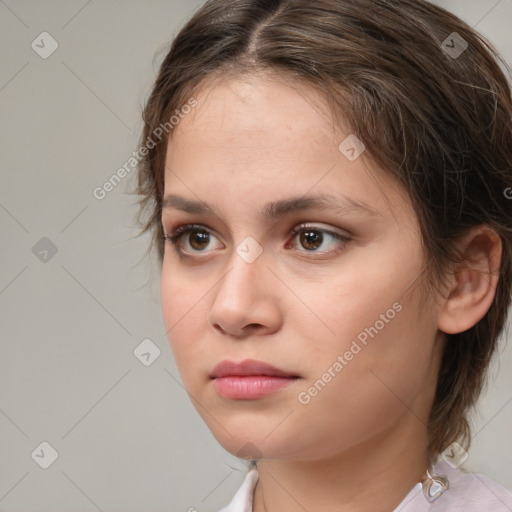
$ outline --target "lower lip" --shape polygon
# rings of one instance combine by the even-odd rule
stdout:
[[[214,386],[219,394],[231,399],[256,399],[264,397],[278,391],[298,379],[291,377],[261,376],[227,376],[225,377],[218,377],[214,379]]]

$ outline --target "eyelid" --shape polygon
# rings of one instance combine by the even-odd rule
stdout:
[[[218,238],[212,230],[206,226],[201,224],[182,224],[173,229],[170,229],[171,233],[167,234],[165,228],[163,228],[164,233],[163,235],[164,241],[169,241],[180,255],[188,255],[187,251],[182,251],[179,247],[179,240],[182,236],[186,234],[194,231],[205,232],[213,236],[218,239]],[[201,251],[197,251],[193,254],[201,254]]]
[[[309,229],[313,231],[318,231],[329,235],[338,241],[337,245],[342,246],[341,250],[338,246],[337,248],[323,251],[317,251],[297,250],[297,252],[309,258],[308,254],[313,254],[312,259],[319,259],[323,256],[334,256],[344,249],[345,245],[352,240],[352,235],[339,233],[330,227],[322,227],[313,223],[304,223],[296,226],[290,230],[290,235],[294,236]]]
[[[297,234],[297,233],[307,229],[322,231],[322,232],[337,236],[344,237],[348,239],[352,236],[348,231],[344,230],[344,232],[339,232],[334,228],[326,224],[318,223],[304,222],[306,223],[301,223],[295,226],[290,230],[290,234]]]
[[[317,224],[308,222],[296,225],[287,233],[293,237],[302,232],[308,229],[325,233],[337,240],[339,245],[343,245],[342,249],[338,248],[324,251],[318,251],[314,250],[310,251],[293,249],[302,255],[313,254],[312,259],[330,255],[335,255],[342,250],[346,244],[352,240],[352,235],[339,233],[329,226],[323,227]],[[163,229],[164,233],[163,235],[164,241],[170,242],[180,257],[202,257],[212,251],[196,251],[192,253],[181,250],[179,240],[185,234],[196,231],[201,232],[205,232],[213,236],[218,239],[214,231],[205,225],[201,224],[182,224],[171,230],[170,234],[166,233],[165,227]],[[287,248],[291,244],[287,244]]]

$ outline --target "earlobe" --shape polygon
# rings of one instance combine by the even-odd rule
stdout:
[[[460,262],[456,265],[452,274],[448,277],[450,285],[438,318],[438,327],[443,333],[452,334],[463,332],[471,328],[483,318],[492,304],[498,282],[502,248],[501,240],[496,232],[486,227],[479,227],[473,229],[460,240],[458,246],[461,256]]]

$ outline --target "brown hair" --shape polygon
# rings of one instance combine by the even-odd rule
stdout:
[[[512,200],[505,196],[512,184],[512,107],[510,86],[498,63],[503,61],[488,41],[453,14],[422,0],[208,0],[179,32],[163,62],[143,113],[144,127],[140,143],[145,146],[158,126],[167,121],[209,78],[271,70],[317,90],[328,101],[334,115],[343,114],[353,132],[366,146],[365,154],[403,185],[411,197],[421,227],[422,239],[429,262],[428,285],[440,284],[450,262],[458,262],[454,242],[474,226],[485,225],[496,231],[503,244],[497,289],[492,305],[482,320],[465,332],[448,335],[429,423],[429,456],[432,462],[455,439],[469,447],[470,437],[468,413],[481,392],[490,360],[506,321],[512,291]],[[144,232],[150,232],[161,263],[164,247],[161,214],[167,139],[150,149],[140,163],[137,193],[141,195],[138,219]]]

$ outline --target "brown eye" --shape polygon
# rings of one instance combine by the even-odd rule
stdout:
[[[351,239],[347,236],[341,234],[330,230],[318,227],[305,225],[300,225],[291,230],[291,234],[298,240],[290,245],[300,252],[322,255],[329,254],[333,254],[339,252]]]
[[[192,248],[199,251],[203,250],[204,248],[208,246],[210,234],[205,231],[194,230],[189,232],[188,240]]]
[[[317,230],[305,230],[300,233],[299,239],[302,246],[303,247],[308,250],[313,250],[317,248],[322,245],[323,239],[323,235],[321,231]]]
[[[184,254],[182,255],[206,252],[205,250],[216,237],[211,232],[201,225],[181,225],[174,230],[170,235],[165,234],[164,239],[173,245],[178,254]]]

